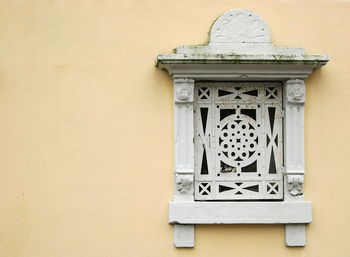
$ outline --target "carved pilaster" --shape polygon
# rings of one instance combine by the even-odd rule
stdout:
[[[288,79],[284,85],[284,104],[285,116],[284,127],[285,135],[284,133],[285,151],[285,171],[286,175],[284,184],[285,186],[285,201],[303,201],[304,164],[304,114],[305,92],[305,85],[303,80],[299,79]],[[305,235],[305,224],[285,224],[285,237],[287,246],[303,246],[306,244]]]
[[[194,127],[193,122],[193,106],[194,84],[195,81],[191,79],[173,79],[174,89],[174,121],[175,143],[175,187],[173,202],[194,202],[193,191],[194,161],[194,155],[193,132]],[[184,225],[174,224],[174,247],[194,247],[194,225]]]
[[[175,126],[175,197],[173,198],[184,200],[184,199],[193,200],[193,185],[194,163],[193,127],[193,104],[194,80],[190,79],[174,79],[174,112],[175,120],[174,118]]]
[[[285,159],[286,187],[289,193],[285,195],[288,200],[293,200],[295,196],[299,196],[303,194],[304,168],[304,114],[305,92],[305,85],[303,80],[299,79],[288,79],[284,85],[284,100],[285,120],[284,124],[285,136]]]

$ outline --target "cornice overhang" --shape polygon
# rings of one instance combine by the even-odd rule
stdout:
[[[192,78],[198,80],[222,79],[223,80],[285,80],[291,78],[296,78],[305,79],[311,74],[313,70],[319,68],[324,65],[329,61],[329,57],[324,55],[288,54],[234,54],[190,53],[177,53],[173,54],[158,55],[156,62],[158,68],[167,70],[169,74],[175,77],[181,77]]]

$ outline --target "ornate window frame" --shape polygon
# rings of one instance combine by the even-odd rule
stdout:
[[[211,29],[209,43],[204,46],[179,46],[174,54],[158,55],[156,64],[158,68],[167,70],[172,77],[174,88],[175,161],[175,180],[173,201],[169,202],[169,223],[174,225],[174,247],[194,247],[194,224],[285,224],[285,241],[287,246],[302,246],[306,245],[305,232],[305,225],[312,222],[312,213],[311,202],[304,201],[303,192],[304,176],[305,172],[304,163],[304,124],[305,80],[314,70],[326,64],[329,60],[328,56],[322,55],[306,55],[303,48],[287,47],[279,47],[272,45],[268,25],[256,14],[248,10],[232,10],[225,13],[216,20]],[[278,81],[283,83],[284,137],[284,201],[195,201],[193,188],[194,170],[194,144],[193,140],[194,126],[194,86],[196,81]]]

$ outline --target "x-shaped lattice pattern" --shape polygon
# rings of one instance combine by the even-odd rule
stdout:
[[[277,194],[278,192],[278,184],[276,183],[269,183],[267,186],[267,193],[270,194]]]
[[[199,184],[199,191],[201,195],[209,195],[211,191],[211,187],[209,183],[203,183]]]
[[[206,87],[200,87],[198,90],[199,99],[209,99],[210,97],[210,88]]]
[[[278,92],[276,88],[266,88],[266,95],[267,99],[275,99],[277,98],[277,94]]]

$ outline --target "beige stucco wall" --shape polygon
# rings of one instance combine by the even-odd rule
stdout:
[[[214,256],[309,257],[350,256],[349,232],[350,228],[349,194],[350,164],[349,66],[350,54],[350,1],[288,1],[276,0],[260,1],[194,0],[190,1],[158,0],[137,1],[117,0],[2,0],[0,7],[0,257],[34,257],[161,256]],[[314,73],[307,81],[306,128],[306,179],[305,198],[313,202],[314,221],[307,229],[308,245],[303,248],[285,248],[284,243],[284,229],[282,225],[210,225],[196,226],[196,247],[192,249],[176,249],[172,247],[172,226],[167,224],[167,202],[172,198],[173,134],[172,121],[172,85],[167,73],[154,68],[156,54],[169,52],[177,46],[202,43],[206,41],[207,32],[214,19],[224,12],[236,8],[247,8],[259,14],[268,22],[275,45],[304,46],[309,53],[330,55],[331,60],[327,66]]]

